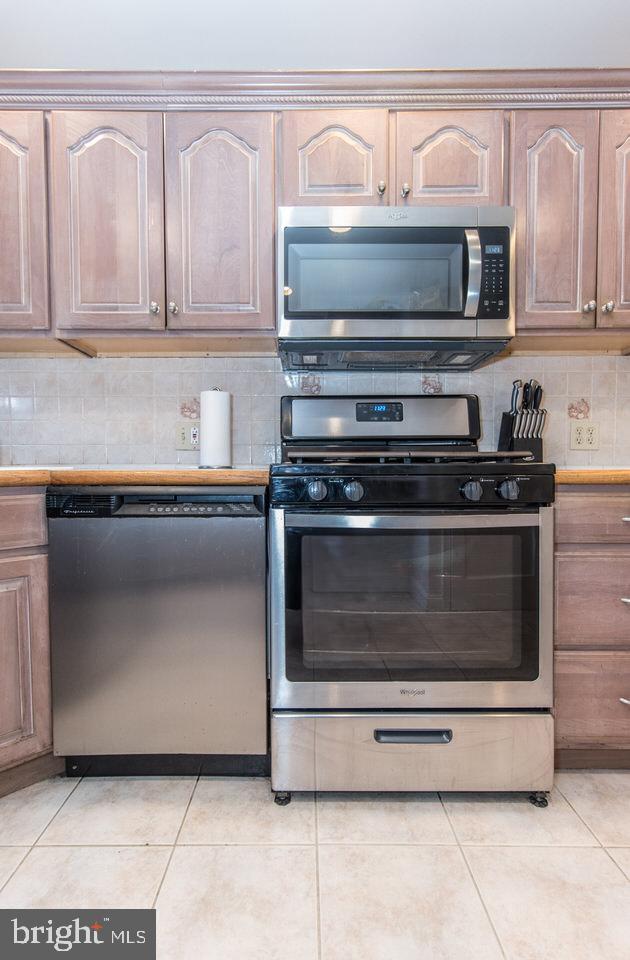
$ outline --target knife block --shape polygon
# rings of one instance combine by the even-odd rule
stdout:
[[[503,451],[530,451],[534,456],[537,462],[543,462],[543,440],[541,437],[537,438],[516,438],[512,436],[513,423],[514,419],[510,412],[503,412],[501,422],[498,446],[498,450]]]

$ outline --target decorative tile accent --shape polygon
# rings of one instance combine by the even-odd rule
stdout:
[[[197,397],[193,397],[180,400],[179,409],[182,417],[193,420],[198,420],[200,416],[200,399]]]
[[[582,420],[589,419],[590,411],[590,402],[585,398],[580,398],[569,402],[568,407],[568,415],[570,419]]]
[[[431,395],[435,395],[443,393],[443,382],[441,376],[438,374],[424,374],[421,378],[421,390],[422,394]]]
[[[319,395],[322,390],[322,377],[316,374],[308,373],[300,376],[300,383],[299,381],[300,392],[306,395]]]

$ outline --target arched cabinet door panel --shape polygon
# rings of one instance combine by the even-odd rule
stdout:
[[[49,328],[46,188],[44,133],[44,120],[42,112],[0,111],[0,330],[45,330]]]
[[[396,153],[395,164],[397,204],[438,204],[501,205],[504,201],[504,136],[506,116],[503,110],[427,111],[398,112],[395,117],[396,131]]]
[[[218,113],[172,113],[165,116],[166,231],[167,245],[167,325],[174,329],[272,329],[274,325],[273,290],[274,183],[273,160],[273,113]]]
[[[601,111],[599,220],[597,322],[598,326],[606,328],[630,328],[630,110]]]
[[[590,328],[595,326],[599,113],[593,110],[537,110],[515,112],[512,154],[512,202],[516,208],[517,328]]]
[[[96,112],[53,112],[52,117],[52,235],[54,274],[54,314],[57,329],[127,330],[158,329],[165,327],[162,115],[158,113]]]
[[[353,205],[387,204],[392,202],[390,186],[387,181],[388,153],[388,111],[379,109],[351,110],[318,110],[307,111],[287,111],[283,114],[281,144],[282,204],[289,206],[302,204]]]

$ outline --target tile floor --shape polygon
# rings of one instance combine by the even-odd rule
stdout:
[[[547,809],[536,809],[522,797],[452,794],[341,795],[296,796],[287,808],[273,804],[267,780],[171,778],[48,780],[0,800],[0,907],[157,907],[159,960],[452,960],[628,960],[630,956],[630,772],[560,772]]]

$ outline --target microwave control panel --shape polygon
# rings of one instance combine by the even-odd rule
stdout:
[[[480,227],[479,231],[482,259],[482,274],[478,313],[478,317],[502,319],[509,318],[510,260],[510,230],[506,227]]]

